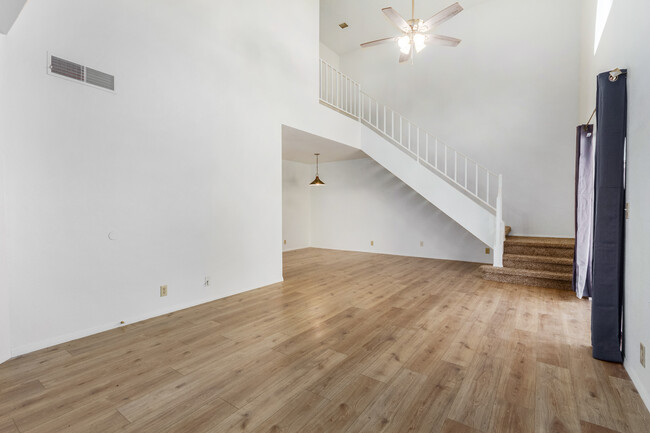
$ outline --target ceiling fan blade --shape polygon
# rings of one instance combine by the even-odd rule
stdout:
[[[442,10],[426,21],[420,26],[420,31],[424,32],[431,31],[434,27],[443,23],[447,21],[452,18],[463,10],[462,6],[458,3],[454,3],[454,4]]]
[[[427,39],[425,40],[425,44],[430,45],[447,46],[451,47],[455,47],[460,44],[461,40],[456,38],[446,36],[438,35],[428,35]]]
[[[397,12],[391,7],[387,7],[382,9],[382,11],[389,20],[399,29],[404,32],[408,32],[411,31],[411,28],[404,18]]]
[[[409,52],[406,54],[400,51],[399,63],[403,63],[409,61],[411,58],[413,54],[413,47],[411,44]]]
[[[385,43],[397,41],[398,37],[390,37],[388,38],[384,38],[368,42],[361,44],[361,48],[362,46],[363,48],[377,45]]]

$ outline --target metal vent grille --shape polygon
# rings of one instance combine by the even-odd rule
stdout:
[[[90,68],[86,68],[86,81],[87,83],[113,91],[115,90],[114,83],[115,79],[112,75]]]
[[[52,73],[60,75],[76,80],[80,81],[84,81],[85,77],[84,68],[83,66],[60,58],[53,56],[52,55],[50,68]]]
[[[109,74],[51,55],[50,58],[49,72],[55,75],[81,82],[110,91],[115,91],[115,77]]]

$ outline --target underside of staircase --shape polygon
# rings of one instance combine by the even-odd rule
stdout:
[[[486,265],[480,267],[484,279],[494,281],[547,288],[571,290],[572,286],[573,258],[575,243],[574,239],[537,237],[507,236],[504,244],[503,267],[497,267]],[[506,235],[511,231],[506,227]]]

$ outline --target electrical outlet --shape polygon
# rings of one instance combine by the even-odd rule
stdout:
[[[160,297],[164,297],[168,295],[167,294],[168,290],[167,285],[164,285],[160,286]]]
[[[489,255],[490,253],[490,248],[485,248],[485,254]]]
[[[206,276],[204,280],[204,286],[207,287],[210,285],[210,277],[208,276]]]
[[[420,247],[423,247],[424,246],[424,242],[422,241],[420,241]]]
[[[284,245],[288,244],[287,243],[287,240],[284,240]]]
[[[374,246],[374,241],[370,241],[370,245],[373,246]]]
[[[640,343],[640,362],[641,364],[645,369],[646,365],[646,361],[645,363],[646,358],[646,354],[645,347],[643,343]]]
[[[630,217],[630,207],[629,203],[626,203],[625,206],[625,219],[629,219]]]

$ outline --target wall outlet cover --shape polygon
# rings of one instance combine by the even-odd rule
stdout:
[[[164,285],[160,286],[160,297],[164,297],[168,295],[167,294],[168,290],[167,285]]]
[[[490,254],[490,248],[485,248],[485,254]]]

